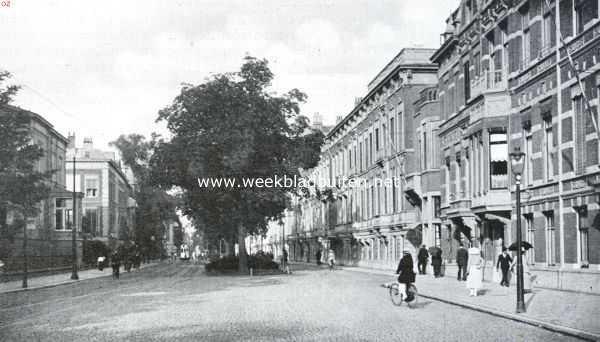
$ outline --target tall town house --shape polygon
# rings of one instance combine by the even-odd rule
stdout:
[[[26,116],[30,118],[29,134],[31,141],[41,147],[44,153],[37,163],[37,172],[44,172],[54,171],[46,182],[51,191],[47,199],[40,202],[38,216],[26,218],[27,242],[27,254],[28,266],[30,270],[38,270],[55,269],[69,266],[72,262],[72,255],[73,193],[67,190],[65,184],[65,165],[67,145],[67,139],[54,128],[52,124],[38,114],[13,106],[1,106],[0,115],[11,112]],[[15,237],[0,236],[0,257],[6,265],[5,272],[19,272],[23,270],[23,232],[16,232]],[[78,232],[81,226],[81,193],[77,193],[76,220]],[[11,223],[14,217],[10,211],[6,212],[0,209],[0,217],[6,218],[6,222]],[[81,236],[77,234],[78,257],[81,258]]]
[[[437,66],[428,61],[435,50],[429,49],[406,49],[402,50],[369,84],[366,96],[357,100],[354,109],[343,118],[339,119],[336,125],[326,136],[319,165],[306,173],[314,184],[310,198],[295,201],[284,225],[291,258],[314,262],[317,251],[321,250],[324,259],[329,248],[333,249],[339,263],[382,268],[391,267],[397,263],[404,249],[414,250],[423,240],[424,236],[434,241],[432,226],[436,219],[422,216],[435,214],[435,197],[439,195],[436,185],[435,132],[438,118],[430,106],[437,101],[436,80]],[[422,171],[420,161],[422,155],[428,156],[427,172]],[[365,182],[359,186],[351,186],[353,180]]]
[[[480,242],[486,261],[492,261],[503,247],[516,240],[516,220],[520,218],[523,228],[523,238],[535,246],[526,255],[542,286],[598,291],[598,268],[600,264],[600,242],[598,181],[600,177],[598,134],[586,106],[586,97],[590,101],[592,113],[597,119],[598,89],[600,82],[600,27],[598,0],[564,0],[559,2],[542,0],[514,1],[492,0],[488,1],[464,0],[448,19],[441,46],[431,60],[439,64],[438,86],[442,121],[439,132],[442,155],[441,215],[443,251],[451,260],[458,242]],[[517,148],[525,154],[525,166],[521,183],[522,217],[515,217],[514,204],[516,195],[509,154]],[[556,48],[562,37],[564,41],[558,59]],[[576,79],[580,76],[583,93]],[[575,63],[569,63],[569,54]]]
[[[72,189],[74,184],[76,191],[83,193],[83,231],[88,238],[106,241],[111,241],[133,239],[134,218],[136,203],[132,197],[132,188],[125,173],[120,167],[120,163],[116,161],[114,152],[104,151],[94,148],[92,138],[84,138],[83,148],[75,148],[75,135],[70,135],[66,164],[66,181],[68,189]],[[75,159],[75,179],[73,179],[73,159]]]

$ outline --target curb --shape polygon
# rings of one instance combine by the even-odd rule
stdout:
[[[52,288],[65,285],[71,284],[75,284],[81,282],[88,281],[100,278],[104,278],[112,275],[112,273],[107,273],[109,274],[104,274],[99,276],[90,278],[73,280],[68,280],[56,283],[32,287],[22,288],[4,291],[0,291],[0,295],[11,294],[36,290]],[[156,266],[161,263],[154,263],[139,269],[143,269]]]
[[[419,296],[453,305],[480,312],[503,318],[508,319],[551,331],[589,341],[600,341],[600,335],[573,328],[555,324],[520,315],[492,309],[455,300],[451,300],[446,298],[419,293]],[[389,271],[375,269],[373,270],[364,269],[349,267],[344,267],[343,270],[353,272],[368,273],[386,275],[390,275]]]
[[[510,313],[487,308],[463,302],[448,299],[436,296],[432,296],[427,294],[419,293],[419,296],[422,297],[469,309],[480,312],[530,325],[540,328],[585,340],[592,341],[600,341],[600,335],[573,328],[563,326],[546,322],[532,318]]]

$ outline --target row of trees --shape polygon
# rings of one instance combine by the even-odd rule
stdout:
[[[246,57],[240,71],[215,75],[198,85],[185,85],[171,104],[159,112],[157,122],[165,122],[172,136],[167,140],[154,134],[149,142],[139,135],[122,136],[112,144],[122,152],[124,163],[130,166],[141,183],[138,200],[140,210],[150,216],[171,212],[173,203],[185,214],[208,241],[223,239],[239,245],[239,268],[243,273],[247,268],[245,244],[246,235],[265,234],[269,220],[278,220],[289,203],[291,193],[300,189],[272,188],[199,188],[198,178],[245,178],[300,177],[300,169],[312,168],[318,163],[320,148],[324,137],[322,131],[311,129],[308,119],[300,114],[300,104],[305,101],[307,95],[295,89],[281,95],[269,91],[273,75],[266,60]],[[177,198],[168,197],[166,191],[176,189]]]
[[[225,239],[239,244],[239,271],[246,270],[245,237],[251,234],[265,234],[269,220],[280,219],[285,208],[289,205],[290,193],[306,194],[306,190],[283,188],[225,188],[203,189],[198,186],[198,178],[245,178],[300,177],[300,170],[316,166],[324,136],[321,131],[312,129],[307,118],[300,114],[300,104],[306,100],[306,95],[295,88],[281,96],[268,90],[274,77],[266,60],[246,57],[239,71],[214,75],[198,85],[185,85],[172,103],[159,112],[157,121],[166,123],[171,136],[168,140],[153,133],[149,140],[138,134],[123,135],[111,143],[121,154],[123,163],[131,168],[137,181],[134,196],[138,204],[134,236],[137,244],[148,254],[153,254],[163,233],[163,221],[177,221],[176,208],[180,209],[204,235],[207,240]],[[27,130],[28,121],[21,115],[0,115],[0,228],[7,233],[24,226],[24,222],[17,222],[10,227],[5,224],[6,209],[19,210],[24,218],[35,212],[38,203],[49,195],[43,181],[49,175],[36,172],[33,167],[44,152],[35,145],[30,145]],[[0,105],[8,104],[18,88],[6,87],[0,93]],[[0,84],[8,77],[8,73],[1,73]],[[169,195],[172,189],[177,196]]]

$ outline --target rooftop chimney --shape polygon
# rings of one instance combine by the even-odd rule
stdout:
[[[68,142],[67,147],[68,149],[72,149],[75,148],[75,134],[74,132],[72,133],[69,132],[68,135]]]
[[[354,105],[357,106],[361,103],[363,98],[361,97],[355,97]]]
[[[83,141],[83,148],[88,150],[93,149],[93,142],[91,137],[85,137]]]
[[[342,121],[343,119],[343,117],[341,116],[337,116],[336,119],[336,124]]]
[[[322,116],[317,112],[315,112],[313,116],[313,125],[322,125]]]

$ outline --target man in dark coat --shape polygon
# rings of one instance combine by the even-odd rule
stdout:
[[[442,255],[442,251],[440,248],[436,248],[431,254],[432,260],[431,262],[433,267],[434,272],[434,276],[437,278],[441,276]]]
[[[316,256],[316,261],[317,265],[321,265],[321,262],[322,252],[320,248],[318,251],[317,249]]]
[[[398,278],[398,282],[405,284],[405,292],[408,297],[409,295],[408,289],[411,283],[415,283],[416,279],[416,274],[414,273],[413,266],[414,268],[412,257],[409,251],[404,251],[404,254],[399,263],[395,274],[399,274]],[[410,297],[406,299],[410,302]]]
[[[423,246],[419,249],[418,258],[418,269],[420,274],[426,274],[426,269],[429,256],[429,254],[427,250],[425,245],[421,245]]]
[[[457,252],[456,260],[458,267],[458,269],[457,280],[460,281],[462,280],[466,282],[467,276],[468,252],[467,251],[464,247],[462,243],[461,243]]]
[[[508,255],[506,247],[503,247],[502,252],[503,253],[499,255],[497,262],[496,269],[500,268],[502,272],[502,279],[500,283],[501,286],[504,286],[509,287],[508,273],[512,264],[512,258]]]

